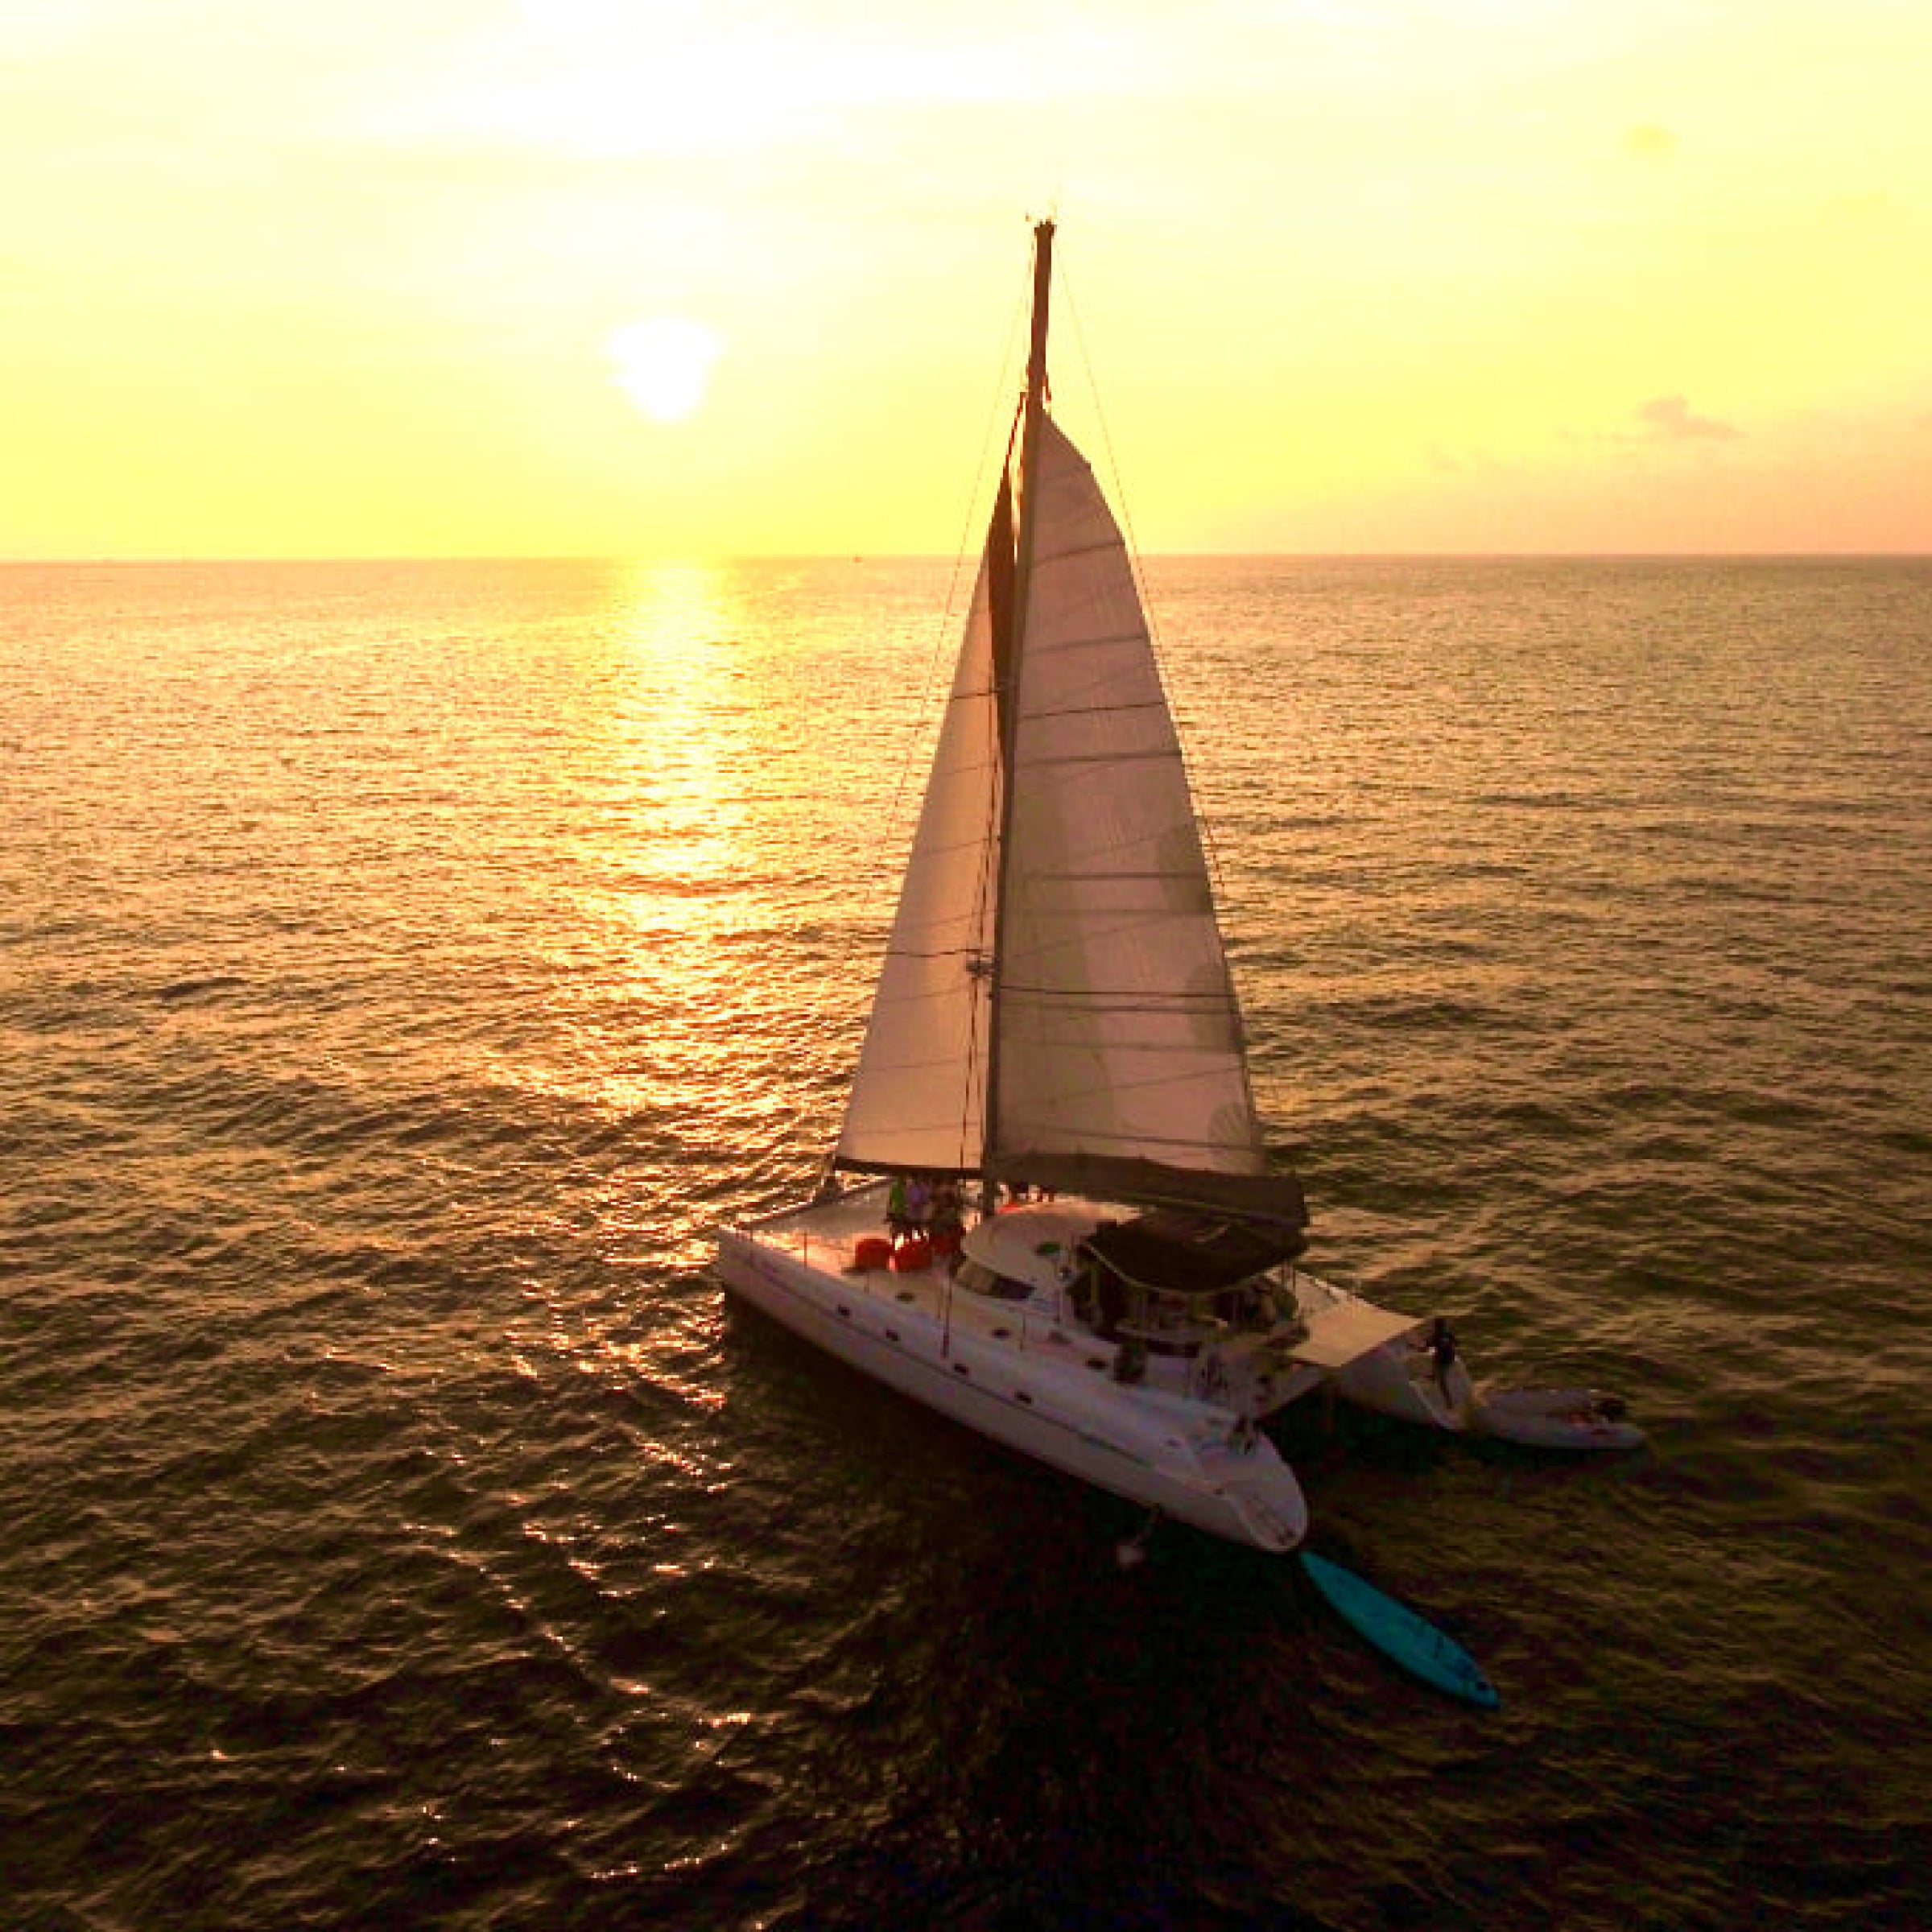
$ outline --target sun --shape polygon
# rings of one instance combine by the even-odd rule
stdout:
[[[680,316],[661,316],[624,324],[612,332],[606,343],[607,352],[616,367],[614,379],[646,415],[661,423],[680,421],[691,415],[704,400],[712,366],[722,353],[724,343],[717,332],[702,322]]]

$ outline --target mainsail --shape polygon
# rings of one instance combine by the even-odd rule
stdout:
[[[1044,411],[1043,314],[1036,313],[1036,349],[1019,445],[1023,475],[1003,479],[890,941],[836,1158],[848,1168],[959,1172],[1122,1200],[1191,1200],[1298,1225],[1306,1217],[1293,1177],[1270,1175],[1249,1083],[1241,1022],[1183,762],[1124,539],[1084,458]]]

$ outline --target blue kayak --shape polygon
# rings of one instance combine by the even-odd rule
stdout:
[[[1303,1550],[1300,1561],[1311,1579],[1331,1606],[1364,1638],[1408,1670],[1451,1695],[1488,1709],[1498,1707],[1501,1698],[1471,1656],[1459,1645],[1413,1611],[1348,1570],[1313,1553]]]

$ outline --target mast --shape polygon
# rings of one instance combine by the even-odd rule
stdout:
[[[1017,526],[1009,635],[996,650],[996,662],[1005,668],[997,694],[1001,769],[1000,837],[988,1015],[989,1042],[981,1117],[983,1188],[987,1211],[993,1211],[996,1189],[989,1161],[997,1136],[1001,1045],[1001,1009],[1006,920],[1006,879],[1013,862],[1013,759],[1018,715],[1018,694],[1031,584],[1039,427],[1046,407],[1046,362],[1054,222],[1050,217],[1035,224],[1030,337],[1020,440]]]
[[[1027,374],[1026,402],[1027,441],[1031,442],[1038,411],[1043,407],[1046,391],[1046,348],[1047,341],[1052,243],[1055,224],[1049,218],[1036,224],[1031,336]],[[1027,480],[1027,456],[1022,452],[1022,481]]]

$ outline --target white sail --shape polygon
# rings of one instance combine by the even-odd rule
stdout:
[[[1034,478],[1029,581],[1023,588],[1011,745],[1013,795],[998,947],[997,1113],[988,1154],[990,1170],[1058,1186],[1146,1179],[1146,1165],[1195,1174],[1263,1175],[1267,1165],[1247,1075],[1242,1034],[1186,771],[1123,539],[1084,457],[1050,419],[1041,419]]]
[[[1011,520],[1003,489],[972,604],[869,1022],[836,1152],[840,1165],[859,1168],[973,1172],[981,1165],[989,1004],[1000,810],[1000,764],[993,638],[993,578],[1001,571],[1010,576]]]
[[[836,1158],[848,1168],[971,1172],[1123,1198],[1200,1198],[1298,1223],[1301,1199],[1291,1178],[1270,1179],[1248,1080],[1241,1024],[1182,755],[1122,536],[1084,458],[1043,414],[1037,424],[1030,539],[1011,640],[1003,638],[1016,555],[1010,485],[1001,491]],[[1011,854],[1001,861],[1002,811]],[[1013,798],[1001,799],[1008,758]]]

